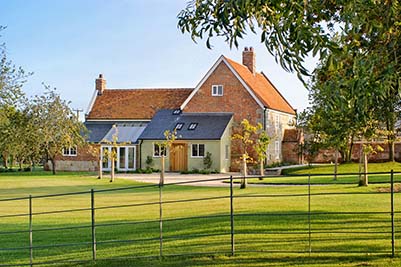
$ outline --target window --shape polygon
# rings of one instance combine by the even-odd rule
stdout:
[[[229,158],[229,145],[225,145],[225,160],[228,160]]]
[[[192,157],[204,157],[205,155],[205,145],[203,144],[192,144]]]
[[[185,123],[177,123],[175,127],[176,130],[181,130],[183,128],[184,124]]]
[[[199,123],[190,123],[189,128],[188,126],[188,130],[195,130],[198,124]]]
[[[153,149],[153,156],[156,157],[166,156],[166,147],[163,146],[159,144],[154,144]]]
[[[280,117],[281,116],[277,115],[275,117],[275,128],[278,129],[279,129],[280,123]]]
[[[223,85],[212,85],[212,96],[223,96]]]
[[[63,156],[77,156],[77,148],[75,147],[68,147],[70,148],[65,147],[62,152]]]
[[[278,159],[280,155],[280,143],[279,141],[275,141],[275,153],[276,159]]]
[[[179,115],[181,112],[181,110],[180,109],[176,109],[172,111],[174,112],[171,114],[175,115]]]

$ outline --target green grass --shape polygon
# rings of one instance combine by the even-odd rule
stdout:
[[[311,184],[358,184],[359,180],[359,175],[355,174],[359,172],[359,165],[356,163],[346,163],[338,166],[338,174],[337,179],[334,179],[334,165],[318,165],[299,167],[282,170],[283,176],[267,177],[261,180],[257,178],[249,179],[249,184],[308,184],[309,174],[311,175],[310,180]],[[388,172],[392,171],[397,172],[401,172],[401,163],[395,162],[388,162],[384,163],[370,163],[367,170],[371,173]],[[369,183],[390,183],[390,174],[369,174]],[[401,182],[401,174],[395,172],[394,176],[394,182]]]
[[[394,260],[388,256],[391,250],[390,227],[390,217],[389,213],[355,215],[348,212],[367,211],[389,212],[389,194],[377,193],[380,187],[388,187],[388,183],[366,187],[358,187],[354,185],[329,185],[312,187],[311,203],[312,241],[312,254],[296,252],[308,252],[308,207],[307,186],[276,186],[254,187],[243,190],[235,188],[235,240],[236,256],[230,258],[230,234],[229,202],[227,198],[177,203],[176,200],[212,197],[225,197],[229,195],[229,188],[214,188],[183,186],[165,186],[163,190],[163,201],[171,201],[163,205],[163,250],[164,256],[162,260],[158,258],[159,252],[159,190],[157,186],[117,191],[95,193],[97,252],[98,262],[70,264],[65,266],[291,266],[400,266],[401,259],[398,255]],[[58,260],[91,260],[90,210],[65,213],[33,215],[33,245],[41,247],[34,250],[34,262]],[[62,173],[56,176],[35,172],[22,175],[13,173],[0,174],[0,199],[79,191],[88,192],[91,188],[98,189],[143,185],[132,181],[117,179],[115,183],[109,183],[108,179],[99,180],[87,173]],[[29,218],[23,216],[8,218],[0,216],[0,264],[19,264],[29,262],[29,250],[19,251],[6,251],[1,249],[28,246],[28,233],[3,234],[8,231],[27,231]],[[90,208],[90,194],[33,199],[33,212],[37,213],[50,211]],[[0,201],[0,215],[28,213],[28,199],[9,202]],[[104,208],[111,205],[138,204],[154,201],[155,205],[138,206],[110,209]],[[200,252],[200,256],[169,256],[169,255]],[[110,260],[110,258],[136,257],[157,256],[144,259],[120,259]],[[52,228],[77,226],[71,230],[48,230]],[[396,214],[396,228],[400,230],[399,214]],[[401,195],[396,193],[395,203],[400,203]],[[63,247],[56,246],[67,243],[75,245]],[[144,240],[133,244],[128,240]],[[401,244],[396,238],[397,251]],[[200,216],[215,216],[206,218],[192,218]],[[117,226],[106,225],[112,223],[122,223]],[[122,243],[112,242],[117,240],[127,240]],[[327,195],[321,193],[348,193]],[[152,221],[148,223],[137,223],[145,220]],[[75,244],[86,241],[89,244]],[[217,236],[204,236],[209,234]]]
[[[283,175],[304,174],[326,174],[334,172],[334,164],[328,164],[326,165],[316,165],[287,169],[283,170]],[[392,170],[396,172],[401,172],[401,163],[397,162],[386,162],[382,163],[369,163],[368,168],[369,172],[388,172]],[[359,163],[345,163],[338,166],[338,173],[359,173]]]

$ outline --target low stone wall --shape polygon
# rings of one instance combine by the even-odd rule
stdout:
[[[98,171],[98,162],[94,161],[82,161],[68,160],[64,160],[62,161],[56,161],[56,170],[59,171]],[[52,168],[52,163],[49,161],[47,164],[49,169],[51,170]]]

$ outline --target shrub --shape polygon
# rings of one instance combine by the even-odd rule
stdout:
[[[205,167],[205,169],[210,169],[213,163],[212,159],[211,158],[212,154],[209,152],[207,152],[206,155],[203,160],[203,163]]]

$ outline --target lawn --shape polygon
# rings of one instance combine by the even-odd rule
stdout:
[[[91,244],[90,188],[97,190],[124,187],[132,187],[126,190],[95,192],[97,255],[97,263],[69,263],[68,266],[287,266],[401,266],[400,256],[390,259],[391,245],[390,197],[388,193],[381,193],[389,184],[377,184],[366,187],[358,187],[354,185],[328,185],[311,187],[311,218],[308,214],[308,186],[271,186],[253,187],[243,190],[234,187],[234,201],[235,257],[230,257],[230,212],[229,188],[223,187],[215,188],[184,186],[164,186],[163,191],[163,212],[163,259],[159,260],[159,188],[117,178],[116,183],[109,183],[108,179],[99,180],[87,173],[64,173],[54,176],[41,172],[30,173],[0,174],[0,199],[33,196],[33,232],[34,262],[62,260],[90,260],[92,256]],[[0,264],[18,264],[29,263],[28,216],[4,217],[12,214],[16,215],[28,213],[28,199],[14,201],[0,201]],[[86,192],[82,194],[45,198],[35,198],[40,195],[65,193],[68,192]],[[401,223],[396,212],[396,230],[400,231]],[[71,209],[77,211],[48,214],[49,211],[65,211]],[[309,218],[311,222],[311,244],[309,241]],[[401,195],[396,193],[395,202],[400,203]],[[189,256],[173,256],[176,254],[200,254]],[[397,254],[401,243],[396,238]],[[120,259],[127,257],[144,257],[150,258]],[[5,250],[10,248],[24,248],[24,250]],[[201,198],[209,198],[208,200],[194,201]],[[180,200],[194,200],[185,203]],[[309,257],[309,243],[312,251]],[[395,211],[400,211],[398,204]]]
[[[356,163],[346,163],[338,166],[338,174],[337,179],[334,179],[334,165],[316,165],[284,169],[282,172],[283,176],[267,177],[262,180],[258,179],[250,179],[248,183],[261,184],[308,184],[309,179],[308,175],[310,175],[310,180],[311,184],[358,184],[359,178],[358,171],[359,173],[359,165]],[[390,183],[390,174],[378,174],[381,172],[389,172],[392,170],[395,172],[394,177],[394,182],[401,182],[401,163],[395,162],[388,162],[384,163],[369,163],[368,169],[369,173],[374,173],[369,175],[369,183]]]

